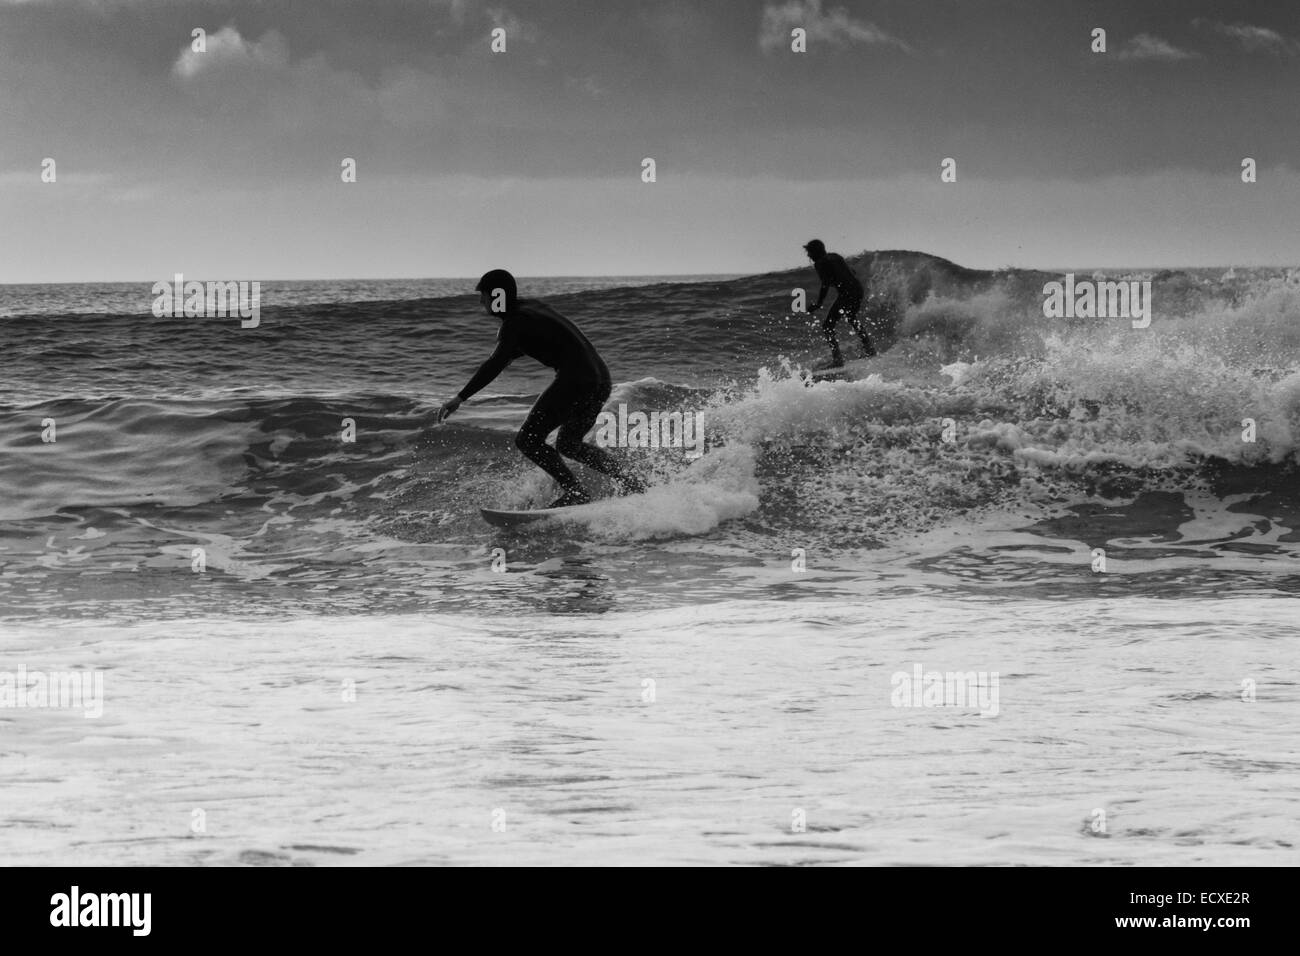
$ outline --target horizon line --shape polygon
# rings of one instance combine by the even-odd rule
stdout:
[[[1300,267],[1300,263],[1219,263],[1207,265],[1179,265],[1157,264],[1129,265],[1083,265],[1040,267],[1008,265],[990,268],[967,267],[937,254],[916,252],[920,255],[941,259],[974,271],[997,272],[1014,271],[1051,273],[1093,270],[1126,271],[1217,269],[1291,269]],[[519,274],[516,279],[664,279],[671,278],[694,279],[757,277],[778,272],[790,272],[812,267],[811,262],[789,267],[746,272],[661,273]],[[392,276],[282,277],[254,277],[239,279],[215,279],[198,281],[319,282],[370,282],[477,281],[477,276]],[[15,281],[0,281],[0,288],[11,286],[35,286],[109,284],[154,284],[161,281],[170,281],[170,279],[102,279]],[[912,250],[864,250],[844,257],[850,259],[871,252]]]
[[[314,282],[336,282],[349,281],[362,282],[385,281],[463,281],[476,282],[480,276],[356,276],[328,277],[314,276],[310,277],[256,277],[232,280],[197,280],[202,281]],[[517,275],[516,279],[588,279],[611,278],[712,278],[720,276],[739,277],[764,273],[734,272],[715,272],[711,273],[618,273]],[[166,280],[154,278],[150,279],[111,279],[20,281],[0,281],[0,287],[22,285],[115,284],[150,284]]]

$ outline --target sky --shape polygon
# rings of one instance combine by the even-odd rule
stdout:
[[[172,276],[231,279],[475,276],[495,266],[526,275],[752,273],[806,265],[801,244],[818,236],[833,250],[920,249],[976,268],[1300,265],[1300,5],[1290,0],[845,0],[41,0],[0,0],[0,282],[151,281]],[[1242,183],[1242,159],[1255,160],[1257,182]],[[793,29],[806,30],[806,53],[791,50]],[[941,182],[943,160],[955,160],[956,181]],[[492,30],[504,30],[506,52],[492,52]],[[356,182],[343,182],[343,160],[356,160]],[[1094,29],[1105,29],[1105,53],[1092,51]],[[655,160],[655,182],[643,182],[643,159]],[[54,183],[41,180],[46,159],[54,160]],[[193,30],[204,30],[204,51],[193,49]]]

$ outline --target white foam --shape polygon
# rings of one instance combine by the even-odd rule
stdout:
[[[561,520],[584,525],[598,537],[622,541],[705,534],[723,522],[750,514],[759,508],[759,489],[755,471],[755,456],[752,448],[742,444],[730,444],[711,450],[665,484],[653,487],[643,494],[603,500],[575,508]]]

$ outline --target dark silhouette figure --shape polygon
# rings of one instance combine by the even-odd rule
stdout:
[[[803,246],[822,281],[817,303],[810,311],[815,314],[821,307],[831,286],[838,290],[835,302],[822,323],[821,330],[831,349],[832,356],[830,362],[818,364],[817,369],[839,368],[845,364],[835,332],[835,327],[842,315],[860,338],[866,357],[877,355],[873,343],[857,317],[866,291],[859,280],[840,254],[827,252],[822,241],[815,238]]]
[[[576,460],[619,481],[625,494],[645,490],[639,479],[626,473],[612,456],[597,446],[582,442],[611,394],[612,385],[609,370],[593,346],[575,324],[539,300],[518,299],[516,281],[508,271],[497,269],[484,274],[476,287],[484,310],[502,323],[494,351],[455,398],[440,407],[435,418],[440,423],[470,397],[492,382],[514,359],[526,355],[555,370],[557,376],[537,400],[516,437],[516,445],[523,454],[555,479],[564,493],[549,507],[561,507],[588,502],[591,498],[560,456]],[[546,443],[547,437],[559,428],[555,448]]]

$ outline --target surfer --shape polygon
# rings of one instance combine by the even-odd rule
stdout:
[[[842,315],[861,339],[866,357],[871,357],[877,354],[869,336],[859,322],[858,315],[865,292],[860,280],[839,254],[827,252],[822,240],[814,239],[807,243],[804,247],[822,283],[816,305],[810,311],[814,314],[820,309],[831,287],[837,289],[837,296],[820,329],[830,346],[832,355],[831,361],[817,365],[816,370],[839,368],[845,364],[835,332],[835,326]]]
[[[514,440],[520,451],[559,483],[563,495],[548,507],[562,507],[590,502],[590,497],[560,456],[571,458],[619,481],[624,494],[644,491],[643,482],[626,472],[607,451],[583,441],[610,396],[612,385],[609,370],[593,346],[575,324],[541,301],[518,298],[516,280],[507,270],[495,269],[483,275],[476,286],[484,311],[501,321],[495,349],[457,396],[439,407],[435,421],[442,422],[465,401],[493,381],[514,359],[526,355],[557,371],[555,379],[540,395]],[[548,436],[559,428],[555,447],[545,443]]]

